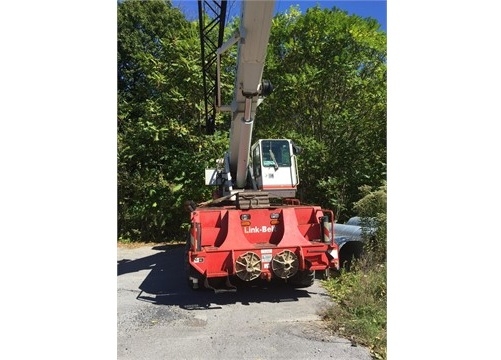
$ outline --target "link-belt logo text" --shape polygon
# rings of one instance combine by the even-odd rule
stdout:
[[[250,227],[244,227],[244,233],[248,234],[255,233],[268,233],[275,232],[277,231],[276,226],[272,225],[273,226],[264,226],[264,225],[260,227],[256,226]]]

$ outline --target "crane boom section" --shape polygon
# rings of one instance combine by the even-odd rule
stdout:
[[[257,106],[262,102],[261,91],[262,77],[274,11],[275,1],[242,1],[240,29],[240,37],[238,42],[237,63],[234,94],[231,106],[232,118],[230,134],[230,170],[235,180],[236,188],[245,188],[252,136],[253,124]]]

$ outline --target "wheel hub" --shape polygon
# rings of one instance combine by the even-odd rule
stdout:
[[[295,253],[289,250],[285,250],[280,253],[274,256],[272,262],[272,269],[275,275],[283,279],[289,278],[295,275],[298,270],[299,265],[299,261]]]
[[[245,281],[250,281],[255,279],[259,277],[261,273],[261,261],[260,257],[256,254],[252,252],[247,252],[247,253],[240,255],[237,259],[235,263],[236,275],[241,279]]]

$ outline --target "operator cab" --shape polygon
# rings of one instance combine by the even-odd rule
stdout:
[[[297,168],[296,154],[298,153],[297,148],[290,139],[261,139],[251,147],[252,161],[252,168],[253,178],[258,189],[263,190],[278,196],[288,198],[295,197],[296,189],[299,182],[299,178]]]

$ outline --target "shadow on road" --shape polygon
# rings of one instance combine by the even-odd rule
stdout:
[[[215,293],[210,290],[191,290],[188,285],[184,269],[184,245],[166,245],[153,247],[152,250],[162,250],[153,255],[133,260],[126,259],[118,261],[118,276],[142,270],[151,269],[139,287],[141,291],[136,299],[160,305],[175,305],[188,310],[204,310],[221,308],[222,305],[234,304],[239,303],[243,305],[266,302],[274,303],[296,301],[300,298],[309,297],[311,293],[306,289],[295,289],[282,284],[269,284],[263,283],[258,286],[251,286],[247,284],[239,285],[237,292]]]

